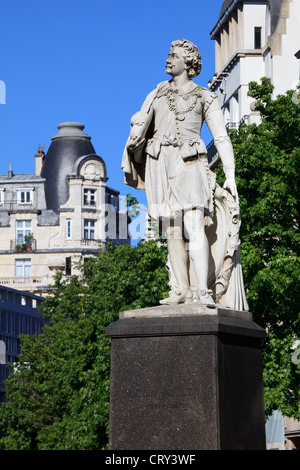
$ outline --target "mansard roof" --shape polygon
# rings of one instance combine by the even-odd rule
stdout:
[[[84,124],[73,122],[65,122],[58,125],[59,132],[53,136],[51,144],[46,154],[42,169],[41,175],[45,180],[45,192],[47,208],[57,212],[62,204],[66,203],[69,197],[69,187],[67,178],[68,174],[73,173],[74,169],[74,164],[78,158],[91,154],[95,154],[95,150],[91,142],[91,137],[83,132]]]
[[[0,183],[5,184],[7,184],[11,183],[15,184],[20,183],[18,184],[35,183],[40,183],[46,181],[41,177],[34,174],[14,174],[11,176],[7,174],[3,174],[5,175],[0,175]]]

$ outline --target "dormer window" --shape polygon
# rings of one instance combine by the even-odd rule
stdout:
[[[17,191],[17,203],[20,204],[33,204],[33,199],[34,189],[32,188],[18,188]]]
[[[83,201],[83,205],[86,206],[92,206],[92,207],[96,206],[96,190],[94,189],[84,188]]]

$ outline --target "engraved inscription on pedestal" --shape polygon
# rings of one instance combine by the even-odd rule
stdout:
[[[169,449],[183,450],[252,449],[263,449],[265,445],[261,355],[260,342],[265,336],[264,330],[252,322],[229,315],[203,315],[155,317],[156,316],[138,316],[119,320],[107,328],[106,333],[112,338],[111,365],[110,450]]]
[[[170,390],[166,388],[162,390],[152,389],[130,389],[126,391],[125,398],[134,399],[139,402],[141,409],[144,408],[145,411],[157,410],[161,411],[165,410],[169,411],[176,410],[187,410],[189,405],[188,401],[198,399],[201,394],[200,390],[189,387],[186,388]]]
[[[216,411],[215,407],[216,385],[214,370],[215,354],[214,337],[204,336],[200,340],[195,336],[180,337],[176,336],[167,336],[162,338],[143,338],[141,344],[140,339],[119,339],[117,344],[118,350],[113,349],[112,369],[117,364],[118,375],[115,380],[123,385],[117,387],[112,376],[111,390],[114,397],[111,412],[111,427],[120,430],[120,434],[115,442],[111,443],[114,448],[124,449],[139,445],[136,429],[140,429],[138,434],[143,436],[143,448],[155,449],[165,445],[169,448],[183,449],[188,445],[190,449],[201,446],[205,448],[206,434],[203,427],[207,428],[211,437],[216,431]],[[189,444],[181,442],[184,434],[189,434]],[[211,355],[203,354],[203,348],[211,351]],[[126,358],[131,357],[130,363]],[[166,444],[166,435],[169,442]]]

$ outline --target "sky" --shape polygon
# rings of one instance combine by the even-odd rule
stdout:
[[[170,78],[165,72],[165,63],[171,42],[184,37],[197,45],[202,57],[202,72],[194,81],[205,88],[215,72],[214,42],[210,38],[210,33],[217,21],[223,0],[16,0],[0,0],[0,80],[5,86],[5,95],[0,96],[0,174],[7,174],[10,162],[15,174],[35,172],[35,154],[39,145],[44,145],[46,153],[51,143],[51,137],[58,132],[57,125],[65,120],[83,123],[97,154],[105,160],[109,179],[107,184],[124,195],[130,193],[145,205],[145,192],[124,185],[124,176],[120,166],[124,147],[130,130],[130,118],[141,106],[147,94],[160,82]],[[205,127],[201,137],[207,143],[212,139],[209,132]]]

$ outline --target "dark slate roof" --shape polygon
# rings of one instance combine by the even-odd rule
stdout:
[[[74,164],[78,158],[86,155],[95,154],[94,148],[90,141],[91,138],[83,132],[84,125],[76,122],[65,122],[58,125],[59,132],[52,137],[52,142],[45,157],[42,169],[41,176],[46,179],[45,186],[45,192],[47,208],[52,210],[58,212],[60,205],[64,204],[69,199],[69,187],[67,179],[67,175],[74,172]]]
[[[40,183],[44,181],[45,180],[41,177],[34,174],[14,174],[10,177],[7,173],[6,175],[0,175],[0,183],[5,184],[12,183],[16,184],[17,183],[25,183],[23,184],[30,183]]]
[[[218,20],[219,21],[222,17],[225,12],[233,2],[233,0],[224,0],[221,8],[220,14]],[[241,2],[242,1],[238,2],[241,3]]]

